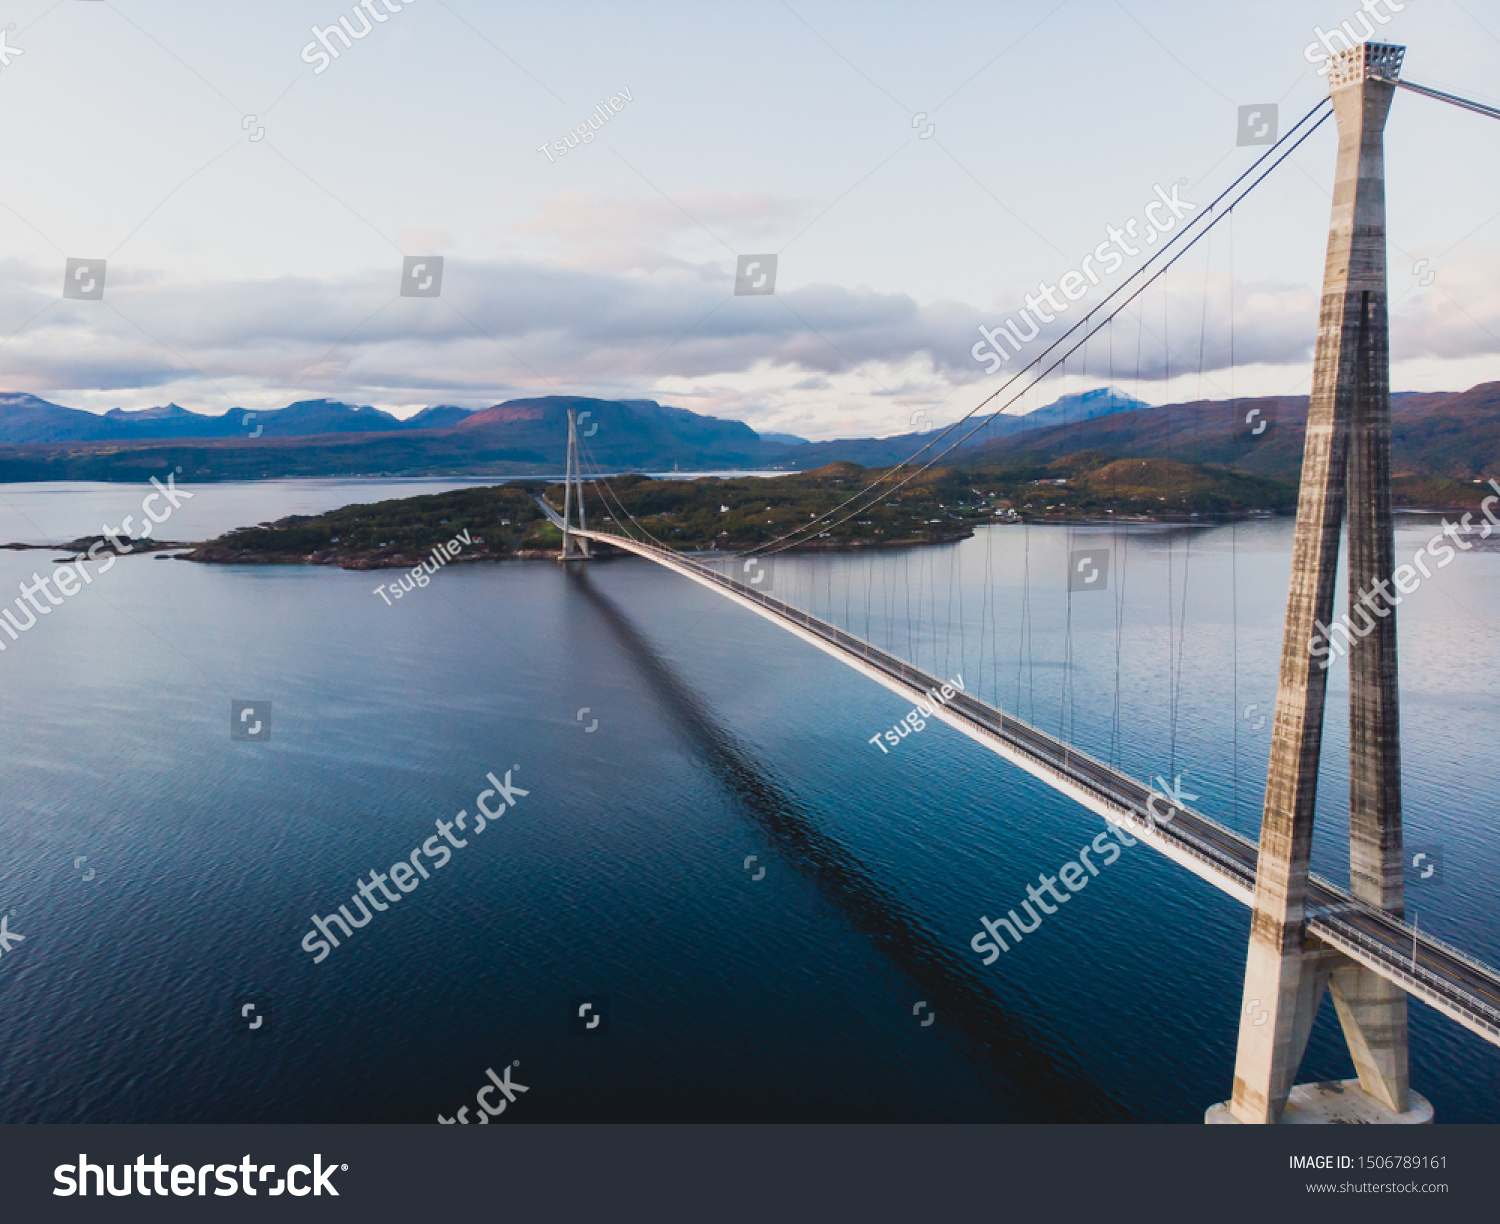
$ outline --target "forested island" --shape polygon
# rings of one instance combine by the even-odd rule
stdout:
[[[1028,466],[940,468],[889,476],[879,493],[838,508],[879,478],[881,471],[843,462],[780,477],[656,479],[634,473],[610,478],[605,487],[585,484],[589,527],[620,531],[620,517],[673,548],[737,550],[774,539],[827,515],[805,547],[890,547],[951,542],[972,535],[977,524],[1089,519],[1150,520],[1292,511],[1297,491],[1287,482],[1171,460],[1122,460],[1086,453]],[[561,548],[561,536],[534,501],[539,493],[560,511],[564,487],[559,483],[523,480],[498,485],[344,507],[318,516],[296,516],[229,532],[182,555],[206,563],[323,564],[352,569],[399,568],[416,564],[439,543],[466,536],[457,563],[521,556],[552,556]]]

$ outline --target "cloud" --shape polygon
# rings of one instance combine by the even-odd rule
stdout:
[[[512,224],[513,231],[551,245],[550,258],[558,264],[602,273],[647,272],[675,269],[713,275],[716,265],[693,264],[684,258],[663,253],[672,243],[705,241],[718,250],[725,243],[738,243],[743,250],[780,243],[813,215],[809,204],[755,192],[730,193],[699,190],[670,197],[610,197],[575,191],[558,192],[544,200],[533,217]]]
[[[1498,257],[1493,252],[1438,266],[1422,267],[1420,273],[1398,266],[1393,280],[1392,333],[1392,357],[1395,361],[1426,357],[1452,360],[1500,353],[1500,288],[1492,272]],[[1429,275],[1433,278],[1428,285],[1421,284]]]
[[[210,411],[323,395],[399,408],[446,401],[478,406],[512,395],[575,392],[643,396],[670,387],[682,403],[756,408],[801,433],[822,433],[809,409],[848,421],[862,399],[883,417],[971,390],[986,393],[1102,301],[1107,285],[1062,314],[998,374],[986,377],[971,353],[981,323],[994,328],[1006,315],[948,299],[923,303],[907,294],[825,284],[790,284],[769,296],[733,296],[733,259],[612,270],[524,260],[446,260],[442,298],[402,298],[397,267],[324,280],[298,276],[193,282],[111,267],[104,302],[57,300],[54,270],[8,261],[0,269],[0,338],[8,390],[105,392],[130,407],[160,402],[167,390],[181,402]],[[1153,288],[1067,364],[1068,374],[1127,382],[1224,371],[1231,357],[1229,279],[1220,273]],[[1443,270],[1436,285],[1405,293],[1394,309],[1393,355],[1456,359],[1500,352],[1500,291],[1468,262]],[[1240,366],[1299,367],[1312,359],[1319,296],[1309,285],[1240,281],[1233,291],[1233,354]],[[756,196],[693,201],[714,219],[770,217],[780,205]],[[551,216],[558,233],[569,237],[610,212],[579,200]],[[682,226],[652,201],[637,202],[639,212],[605,236],[636,233],[644,215],[664,230]]]

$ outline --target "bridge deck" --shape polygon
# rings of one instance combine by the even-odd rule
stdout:
[[[1197,811],[1177,806],[1139,782],[1054,737],[967,694],[959,694],[935,713],[940,719],[1107,819],[1247,905],[1252,903],[1258,859],[1257,844]],[[1491,1042],[1500,1046],[1500,973],[1453,947],[1417,931],[1389,913],[1356,901],[1348,892],[1315,875],[1309,883],[1306,929],[1308,936],[1341,951]],[[907,699],[921,700],[943,681],[837,628],[680,554],[610,532],[576,531],[572,534],[629,551],[717,591],[769,619]],[[537,501],[561,530],[563,521],[542,498]]]

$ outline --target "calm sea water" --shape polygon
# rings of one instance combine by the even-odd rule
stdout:
[[[644,562],[622,558],[565,571],[546,561],[449,567],[391,608],[371,592],[381,577],[318,568],[210,567],[130,556],[0,653],[5,787],[0,837],[0,913],[24,940],[0,955],[0,1121],[430,1121],[473,1103],[490,1067],[529,1087],[500,1121],[810,1120],[1193,1121],[1230,1091],[1248,912],[1145,847],[1131,849],[992,967],[968,948],[981,916],[1005,911],[1103,829],[1102,823],[951,730],[933,723],[886,754],[867,742],[907,714],[905,703],[765,621]],[[1180,774],[1198,807],[1253,835],[1258,822],[1289,558],[1290,520],[1195,528],[994,527],[950,548],[776,558],[774,590],[1145,776]],[[1493,732],[1500,699],[1500,647],[1491,600],[1500,586],[1500,554],[1472,551],[1443,569],[1400,609],[1407,840],[1442,851],[1442,876],[1408,894],[1422,927],[1500,961]],[[336,912],[372,870],[389,871],[508,769],[527,797],[319,964],[300,946],[313,916]],[[160,534],[186,540],[279,516],[484,481],[287,481],[201,487]],[[1446,1121],[1500,1121],[1500,1053],[1419,1003],[1412,1005],[1412,1079]],[[67,540],[134,510],[143,491],[116,485],[0,487],[0,539]],[[1347,880],[1345,674],[1334,670],[1315,869]],[[1300,1078],[1352,1075],[1330,1005],[1324,1005]],[[1066,595],[1070,551],[1112,549],[1108,591]],[[270,742],[231,740],[230,701],[271,703]],[[53,559],[48,552],[0,553],[0,601]],[[1405,520],[1397,553],[1409,557],[1432,525]],[[581,1002],[608,1021],[578,1032]]]

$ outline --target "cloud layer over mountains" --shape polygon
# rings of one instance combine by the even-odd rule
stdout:
[[[817,378],[863,375],[869,395],[903,395],[888,384],[904,369],[912,403],[928,403],[962,389],[992,391],[1022,358],[987,379],[971,353],[979,324],[998,325],[1001,314],[956,301],[919,302],[909,295],[830,285],[792,285],[770,297],[734,297],[731,267],[710,265],[618,272],[535,264],[451,260],[440,299],[401,298],[390,274],[321,279],[291,277],[189,284],[112,267],[108,303],[49,299],[51,270],[8,263],[0,296],[0,328],[13,335],[4,352],[10,387],[46,392],[54,388],[101,388],[122,404],[141,406],[139,391],[196,384],[204,409],[219,413],[233,406],[278,406],[325,392],[391,406],[449,399],[477,408],[504,395],[576,390],[627,396],[660,384],[718,384],[747,376],[795,390],[833,386]],[[1093,342],[1069,364],[1074,374],[1101,378],[1111,360],[1116,375],[1148,382],[1199,370],[1210,378],[1230,365],[1229,286],[1224,276],[1152,293]],[[1394,359],[1470,357],[1500,351],[1500,287],[1474,270],[1450,276],[1452,294],[1430,294],[1401,303],[1393,339]],[[1317,299],[1305,286],[1241,284],[1235,289],[1234,356],[1240,366],[1296,366],[1310,359]],[[1058,316],[1024,352],[1029,358],[1079,319],[1076,311]],[[709,396],[703,410],[741,407]]]

